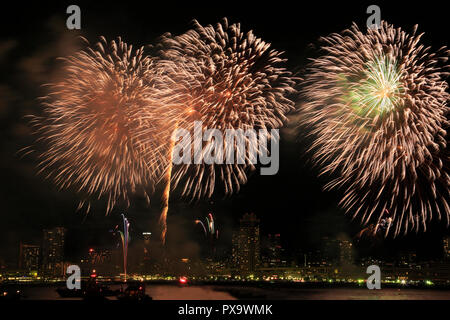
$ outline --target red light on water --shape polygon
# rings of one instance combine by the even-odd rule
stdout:
[[[183,284],[187,283],[187,278],[185,277],[180,277],[179,281],[182,285]]]

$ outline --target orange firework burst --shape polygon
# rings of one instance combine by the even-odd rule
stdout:
[[[268,130],[281,127],[286,119],[285,114],[293,109],[294,103],[288,97],[294,90],[295,81],[290,72],[281,66],[285,61],[279,52],[270,48],[270,44],[263,41],[249,32],[245,36],[240,28],[240,24],[229,25],[226,19],[220,24],[204,27],[194,20],[195,28],[179,36],[165,34],[161,39],[158,64],[166,76],[172,80],[172,96],[175,108],[178,113],[176,126],[194,133],[194,121],[202,121],[201,137],[207,130],[216,129],[224,132],[228,129],[264,129]],[[204,196],[209,197],[213,194],[216,183],[216,175],[223,183],[226,194],[230,194],[247,180],[247,170],[255,168],[247,151],[244,163],[224,164],[188,163],[175,168],[172,176],[172,168],[168,169],[160,222],[162,227],[162,241],[164,242],[167,229],[166,219],[168,210],[171,181],[174,189],[178,185],[184,185],[182,195],[196,199]],[[200,148],[191,149],[193,158],[212,149],[215,142],[210,135],[208,140],[203,142]],[[236,148],[235,144],[228,144],[224,141],[223,150]],[[246,135],[246,145],[251,143]]]
[[[420,44],[421,35],[416,34],[417,26],[411,35],[384,22],[379,29],[370,29],[362,33],[355,24],[349,30],[323,38],[322,50],[327,53],[311,62],[306,82],[302,124],[311,128],[312,135],[316,137],[312,145],[316,162],[322,166],[322,173],[333,173],[338,177],[328,184],[328,188],[343,187],[346,192],[341,203],[346,210],[352,212],[354,217],[359,216],[364,224],[372,223],[377,226],[384,221],[389,221],[386,233],[392,228],[394,235],[414,229],[418,231],[421,225],[425,231],[428,222],[433,218],[450,220],[449,197],[450,178],[446,131],[448,127],[448,84],[444,78],[448,73],[448,59],[449,51],[443,48],[437,53],[432,53],[430,49]],[[383,217],[387,209],[389,213],[388,217]]]
[[[294,92],[295,80],[283,66],[285,59],[281,58],[281,53],[270,48],[271,45],[256,37],[251,31],[245,34],[241,30],[240,24],[229,24],[226,18],[222,23],[218,23],[215,27],[210,25],[204,27],[194,20],[195,28],[179,36],[164,35],[161,40],[160,63],[167,66],[168,76],[180,85],[177,95],[185,109],[179,116],[179,126],[193,132],[194,120],[202,121],[202,137],[207,129],[218,129],[223,133],[228,129],[256,130],[261,129],[276,129],[282,127],[286,119],[286,113],[293,109],[294,102],[287,97]],[[223,164],[186,164],[174,169],[173,186],[183,185],[183,195],[191,198],[209,197],[213,194],[216,183],[216,177],[223,182],[225,194],[231,194],[247,181],[247,170],[255,167],[249,159],[249,153],[245,154],[245,164],[225,164],[225,151]],[[205,141],[199,150],[191,152],[203,153],[212,148],[213,140],[210,136],[210,141]],[[224,141],[223,150],[236,147]],[[245,137],[247,145],[249,139]]]
[[[74,188],[88,198],[94,196],[107,199],[107,212],[111,211],[119,199],[129,206],[129,198],[132,193],[141,193],[149,200],[149,193],[168,167],[169,160],[166,156],[173,125],[170,120],[171,108],[167,109],[171,100],[164,78],[152,59],[144,55],[142,48],[135,50],[120,39],[108,43],[102,38],[95,48],[88,48],[64,59],[63,78],[57,82],[49,85],[49,94],[43,98],[45,108],[43,117],[33,117],[32,121],[37,133],[48,148],[40,156],[40,171],[48,172],[47,177],[51,177],[60,188]],[[85,204],[84,199],[80,204],[80,208]]]

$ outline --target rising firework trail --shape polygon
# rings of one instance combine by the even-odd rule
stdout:
[[[202,125],[200,133],[203,137],[207,129],[218,129],[223,133],[228,129],[256,130],[263,129],[277,129],[283,126],[287,119],[285,115],[294,108],[294,103],[288,96],[295,92],[294,87],[296,83],[290,72],[282,65],[287,61],[281,57],[282,53],[270,48],[271,45],[256,37],[252,31],[244,34],[239,23],[230,25],[225,18],[222,23],[218,23],[215,27],[210,25],[204,27],[194,20],[194,29],[178,36],[166,34],[160,40],[159,63],[176,86],[173,96],[178,98],[178,104],[186,109],[179,113],[178,124],[182,128],[194,133],[194,121],[201,121]],[[174,167],[172,187],[181,186],[183,196],[193,199],[212,196],[217,181],[222,181],[226,195],[239,190],[241,184],[246,183],[248,171],[255,168],[247,149],[244,164],[238,164],[235,158],[233,164],[227,163],[225,157],[227,152],[223,153],[223,164],[190,163]],[[201,154],[205,154],[213,148],[215,142],[209,134],[208,141],[204,142],[197,148],[191,149],[192,159]],[[236,149],[236,144],[223,141],[223,150]],[[162,221],[166,218],[167,210],[163,210]],[[249,137],[245,136],[246,145],[250,144]]]
[[[195,220],[196,225],[197,224],[200,224],[202,226],[204,233],[205,237],[207,237],[207,233],[208,234],[205,226],[201,220]]]
[[[169,201],[171,185],[173,162],[173,151],[175,143],[175,137],[172,136],[169,149],[169,163],[164,179],[165,183],[165,187],[163,193],[162,200],[163,206],[159,222],[161,226],[162,231],[161,232],[161,240],[163,245],[165,244],[167,229],[167,214],[169,207]],[[176,131],[177,126],[176,124],[175,129]]]
[[[207,218],[206,219],[208,227],[209,234],[213,236],[212,237],[216,236],[215,228],[214,219],[211,213],[209,213]]]
[[[90,207],[89,201],[91,197],[107,199],[106,213],[110,212],[120,199],[128,207],[130,194],[140,193],[149,201],[149,195],[155,185],[163,176],[168,165],[167,152],[169,138],[173,130],[173,123],[170,119],[174,109],[170,107],[170,92],[167,88],[167,82],[151,58],[144,55],[143,48],[135,49],[121,40],[108,42],[103,38],[93,47],[88,47],[63,60],[62,79],[47,86],[50,92],[43,99],[44,115],[32,117],[32,123],[39,137],[37,145],[41,143],[45,144],[45,151],[40,153],[39,168],[62,189],[73,189],[86,199],[80,202],[80,208],[87,204],[87,212]]]
[[[448,75],[448,60],[449,52],[445,47],[433,53],[430,48],[420,44],[421,34],[416,33],[417,27],[409,34],[382,21],[380,28],[362,31],[355,25],[339,34],[333,34],[322,39],[325,54],[311,62],[305,82],[305,102],[302,107],[301,125],[309,129],[314,140],[311,146],[314,160],[321,168],[321,174],[331,174],[334,178],[325,188],[343,188],[345,193],[340,204],[355,217],[359,217],[364,225],[372,225],[371,232],[387,234],[391,230],[396,237],[402,230],[405,234],[411,230],[426,229],[427,224],[434,219],[450,222],[449,195],[450,182],[447,137],[449,106],[448,83],[444,80]]]

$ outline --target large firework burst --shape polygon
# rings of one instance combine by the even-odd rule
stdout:
[[[285,59],[281,58],[282,53],[270,48],[271,45],[256,37],[251,31],[245,34],[241,30],[240,24],[229,24],[226,18],[222,23],[218,23],[215,27],[210,25],[204,27],[194,20],[195,28],[179,36],[164,35],[161,40],[161,64],[169,66],[164,69],[170,70],[170,77],[179,84],[184,83],[185,85],[178,95],[185,111],[180,114],[179,126],[192,132],[195,119],[202,122],[202,137],[207,129],[218,129],[223,133],[228,129],[268,129],[280,128],[286,120],[285,114],[292,109],[294,104],[287,96],[294,91],[295,82],[290,73],[283,66]],[[244,164],[210,164],[187,164],[176,168],[173,175],[174,187],[183,184],[183,195],[194,198],[211,197],[216,184],[216,177],[223,182],[225,194],[231,194],[247,181],[247,170],[254,168],[247,152]],[[209,142],[204,142],[199,153],[211,149],[214,142],[212,138]],[[224,141],[223,150],[236,147]]]
[[[436,53],[430,52],[430,48],[420,44],[421,35],[416,34],[417,25],[411,35],[384,22],[379,28],[362,31],[355,25],[340,34],[333,34],[323,39],[322,49],[326,54],[312,61],[309,67],[309,74],[306,79],[302,124],[311,127],[311,134],[315,139],[311,146],[316,163],[322,166],[322,173],[332,173],[337,176],[326,188],[343,187],[346,192],[341,203],[346,210],[353,213],[353,217],[359,216],[364,224],[371,222],[378,224],[384,219],[384,213],[389,210],[389,225],[385,231],[394,230],[394,236],[403,231],[425,229],[428,222],[433,218],[450,220],[449,197],[450,182],[448,165],[449,161],[446,136],[448,125],[448,85],[444,78],[448,73],[448,51],[442,48]]]
[[[46,172],[60,188],[74,188],[88,198],[93,195],[107,199],[107,213],[111,210],[119,199],[128,205],[130,194],[136,192],[143,194],[147,199],[154,183],[158,181],[167,167],[168,161],[166,155],[171,132],[170,110],[165,109],[170,99],[164,78],[152,60],[143,54],[143,47],[135,50],[120,39],[108,43],[104,37],[93,49],[89,47],[65,59],[61,80],[49,86],[49,94],[43,99],[45,107],[44,116],[32,118],[41,140],[46,144],[47,148],[40,156],[40,171]],[[85,201],[80,201],[80,207],[84,205]]]

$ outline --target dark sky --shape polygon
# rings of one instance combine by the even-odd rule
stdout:
[[[68,248],[74,257],[88,246],[105,244],[112,242],[107,231],[120,222],[122,208],[118,208],[105,218],[103,203],[95,203],[91,214],[86,217],[82,212],[75,213],[79,197],[67,191],[59,191],[41,176],[36,176],[35,157],[21,157],[19,150],[31,144],[33,140],[24,116],[39,113],[40,107],[36,98],[45,94],[42,84],[50,82],[57,69],[55,58],[73,53],[77,45],[76,36],[80,34],[95,43],[101,34],[111,39],[119,35],[127,42],[140,46],[154,43],[158,36],[166,32],[177,34],[187,31],[195,18],[203,25],[214,24],[226,16],[232,22],[241,22],[244,30],[251,30],[281,52],[285,50],[289,69],[301,73],[309,57],[313,57],[317,52],[314,47],[319,37],[348,28],[353,21],[364,27],[367,18],[366,9],[372,2],[350,3],[314,1],[307,5],[302,1],[284,1],[185,1],[177,3],[168,0],[156,5],[154,1],[138,2],[134,1],[85,3],[61,1],[57,4],[23,4],[16,1],[0,11],[0,219],[0,259],[13,262],[17,254],[19,241],[38,242],[43,228],[61,225],[69,228]],[[275,176],[261,176],[255,173],[239,194],[224,199],[219,197],[193,204],[186,203],[174,193],[169,213],[169,230],[168,241],[173,251],[182,250],[188,242],[195,252],[201,245],[193,220],[213,212],[222,235],[218,247],[230,248],[231,232],[244,212],[254,212],[262,221],[262,233],[274,232],[282,234],[283,245],[291,251],[313,248],[323,236],[353,236],[361,229],[356,222],[351,223],[338,208],[339,192],[322,192],[321,187],[326,180],[317,178],[317,170],[312,168],[305,153],[306,142],[296,137],[290,127],[282,131],[279,174]],[[448,43],[448,14],[438,2],[425,1],[414,4],[403,2],[380,3],[382,19],[408,30],[416,23],[425,34],[424,42],[436,49]],[[387,252],[414,247],[425,255],[439,255],[441,235],[448,230],[441,226],[432,226],[428,233],[409,236],[401,239],[385,241],[380,250]],[[159,205],[158,192],[153,199],[153,207],[147,208],[141,198],[134,201],[132,207],[126,210],[132,225],[132,234],[155,229]],[[81,6],[82,28],[80,32],[67,30],[65,24],[67,6],[75,3]]]

